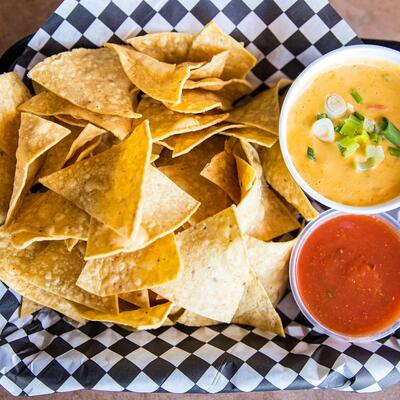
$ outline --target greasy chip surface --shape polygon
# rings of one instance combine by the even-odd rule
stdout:
[[[133,86],[125,74],[119,62],[117,55],[111,50],[106,48],[94,49],[86,49],[80,48],[58,54],[47,58],[35,66],[29,73],[29,77],[50,91],[76,105],[96,113],[119,116],[129,118],[136,118],[137,114],[133,111],[131,90]]]
[[[137,50],[162,62],[174,64],[186,61],[189,50],[193,40],[193,35],[187,33],[177,32],[161,32],[159,33],[151,33],[143,36],[139,36],[127,39],[127,42]]]
[[[0,185],[0,225],[2,225],[5,220],[7,213],[10,199],[12,194],[13,188],[14,177],[15,169],[15,161],[5,153],[0,150],[0,174],[1,178]]]
[[[249,277],[249,268],[244,244],[236,216],[234,205],[225,210],[182,232],[177,235],[177,242],[181,254],[183,266],[182,277],[168,284],[152,289],[157,293],[180,306],[203,316],[225,322],[230,322],[235,313],[243,293],[243,289]]]
[[[307,220],[315,219],[319,214],[313,207],[308,199],[298,184],[296,183],[285,164],[283,158],[280,148],[279,143],[277,143],[272,148],[264,150],[261,154],[262,165],[266,179],[271,186],[299,211],[299,213]]]
[[[181,263],[175,239],[174,234],[170,234],[165,236],[143,249],[128,253],[122,253],[115,256],[94,260],[88,261],[78,279],[77,285],[89,292],[94,293],[100,296],[104,296],[130,292],[156,286],[170,281],[176,279],[179,275],[181,268]]]
[[[233,78],[243,78],[252,68],[256,63],[256,58],[250,53],[239,43],[236,40],[222,32],[218,27],[215,22],[211,21],[195,36],[189,52],[189,60],[198,61],[210,60],[215,55],[225,50],[229,51],[229,54],[221,77],[226,80]]]
[[[87,121],[92,123],[111,132],[117,137],[122,140],[131,132],[131,119],[118,116],[99,114],[80,107],[50,92],[45,91],[33,97],[21,105],[17,108],[21,111],[29,112],[37,115],[52,116],[56,116],[65,122],[73,124],[86,125]],[[141,114],[137,114],[135,118],[139,118]]]
[[[12,72],[0,75],[0,151],[5,152],[10,158],[15,158],[15,153],[18,143],[19,114],[17,107],[31,97],[29,91],[20,80],[15,72]]]
[[[144,122],[136,128],[129,138],[120,144],[114,146],[100,154],[72,165],[60,171],[41,179],[40,182],[50,189],[71,201],[89,214],[112,228],[123,236],[130,237],[135,235],[140,222],[142,191],[145,172],[149,163],[151,150],[150,135],[148,123]]]

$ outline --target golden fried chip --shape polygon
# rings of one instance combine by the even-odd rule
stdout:
[[[19,131],[19,138],[16,156],[17,160],[15,174],[13,191],[5,223],[7,225],[12,221],[22,202],[24,194],[29,190],[40,167],[43,160],[42,155],[71,132],[62,126],[32,114],[21,113],[21,123]]]
[[[197,81],[187,80],[185,84],[184,89],[202,89],[210,91],[217,91],[221,97],[233,102],[248,94],[252,92],[253,86],[247,81],[243,79],[236,79],[236,78],[225,81],[218,78],[207,78]]]
[[[206,128],[221,122],[228,118],[228,114],[206,115],[186,114],[174,112],[165,107],[162,103],[156,101],[148,97],[144,97],[139,104],[138,111],[143,115],[142,119],[148,119],[150,124],[151,132],[153,141],[157,141],[168,137],[174,135],[182,133],[195,131]]]
[[[65,122],[72,124],[86,125],[88,121],[106,130],[111,132],[117,137],[122,140],[131,132],[131,119],[118,116],[99,114],[80,107],[58,96],[51,92],[42,92],[19,106],[18,110],[32,113],[37,115],[52,116],[56,116]],[[136,118],[141,116],[137,113]]]
[[[138,116],[133,110],[132,102],[131,83],[125,74],[115,53],[111,50],[106,48],[94,49],[87,49],[79,48],[49,57],[36,65],[29,73],[29,77],[43,86],[48,90],[78,106],[99,114],[115,115],[128,118],[137,118]]]
[[[246,242],[247,252],[251,268],[266,291],[272,304],[276,306],[288,287],[288,264],[291,253],[296,240],[292,240],[287,242],[265,242],[248,236],[245,238]]]
[[[100,136],[94,139],[93,139],[86,144],[79,150],[78,155],[75,154],[75,155],[72,159],[68,160],[67,165],[70,165],[75,162],[78,162],[86,158],[90,157],[97,148],[102,142],[102,138]],[[99,154],[100,152],[96,153]]]
[[[229,51],[225,50],[213,56],[209,62],[202,66],[190,72],[190,79],[194,80],[208,78],[219,78],[222,74],[224,70],[227,60],[229,56]]]
[[[270,147],[274,145],[278,140],[278,136],[267,131],[263,130],[253,127],[245,126],[241,125],[241,127],[227,130],[223,133],[225,135],[248,141],[265,147]]]
[[[161,326],[167,318],[173,303],[165,303],[146,309],[140,309],[129,311],[125,311],[118,314],[106,313],[102,313],[97,311],[86,309],[79,310],[81,317],[88,320],[108,322],[122,325],[123,327],[127,326],[136,330],[155,329]]]
[[[241,197],[241,193],[235,159],[233,154],[226,151],[224,151],[214,156],[201,172],[200,175],[206,178],[218,186],[225,191],[236,204],[240,203]]]
[[[94,217],[125,237],[135,237],[140,222],[142,191],[145,173],[150,160],[151,146],[151,138],[147,120],[137,127],[128,139],[93,157],[76,163],[60,171],[41,179],[42,184],[71,201]]]
[[[185,82],[189,77],[192,65],[179,65],[165,63],[143,53],[141,53],[128,46],[106,43],[105,46],[115,51],[127,76],[133,84],[149,96],[160,101],[164,101],[174,103],[180,103],[182,91]]]
[[[144,290],[140,290],[126,293],[122,293],[118,295],[118,297],[127,302],[135,305],[141,308],[148,308],[150,307],[150,303],[148,291],[147,289],[142,289]]]
[[[255,182],[256,178],[256,173],[253,167],[246,161],[245,161],[240,157],[234,154],[236,165],[238,178],[241,191],[241,198],[243,199],[253,186]]]
[[[106,226],[92,218],[85,258],[88,259],[102,257],[118,253],[122,251],[132,251],[146,246],[163,236],[174,231],[181,226],[196,212],[200,205],[200,203],[186,193],[166,176],[153,166],[149,166],[147,171],[143,188],[143,196],[142,201],[143,205],[141,221],[137,236],[130,239],[127,239],[119,235]]]
[[[60,114],[55,116],[58,120],[65,123],[69,125],[80,127],[84,127],[87,125],[87,121],[82,119],[76,119],[68,115]]]
[[[213,92],[208,91],[200,89],[195,89],[193,90],[183,90],[180,102],[176,104],[164,102],[163,104],[169,109],[181,113],[188,113],[195,114],[204,113],[211,110],[216,109],[227,110],[231,108],[231,102],[224,98],[219,93]]]
[[[152,33],[127,39],[127,42],[138,51],[154,58],[162,62],[173,64],[180,63],[186,61],[189,50],[193,40],[193,35],[187,33],[175,32],[161,32],[159,33]]]
[[[15,161],[5,153],[0,150],[0,178],[1,176],[0,185],[0,225],[2,225],[5,220],[7,213],[11,196],[12,195],[14,178],[15,170]]]
[[[19,212],[14,221],[7,229],[11,236],[11,241],[16,248],[24,248],[35,241],[52,240],[61,240],[71,238],[82,240],[87,240],[89,227],[90,218],[88,214],[61,196],[52,191],[48,191],[43,193],[28,194],[25,198]]]
[[[29,265],[24,265],[20,263],[9,265],[9,273],[16,275],[20,279],[56,295],[79,304],[102,311],[116,313],[118,312],[118,302],[116,296],[100,297],[86,291],[77,286],[76,282],[84,266],[84,261],[82,256],[78,250],[73,249],[70,253],[62,242],[52,242],[33,259]]]
[[[261,154],[262,165],[267,182],[282,196],[299,211],[299,212],[307,221],[315,218],[320,214],[313,207],[307,197],[291,175],[283,159],[279,144],[279,142],[269,149],[265,149]]]
[[[279,90],[290,84],[290,81],[285,79],[281,79],[274,88],[262,92],[246,103],[234,109],[230,114],[228,121],[243,124],[264,130],[276,135],[278,135],[278,127],[280,107],[279,106]]]
[[[213,56],[226,50],[230,53],[229,54],[221,77],[226,80],[233,78],[244,78],[247,73],[251,70],[256,63],[256,58],[250,53],[239,43],[234,39],[220,30],[215,22],[211,21],[196,35],[194,39],[188,55],[189,59],[193,61],[199,61],[210,60]]]
[[[243,293],[244,287],[249,277],[249,269],[245,247],[235,213],[235,207],[233,206],[178,234],[177,239],[178,246],[181,254],[183,266],[182,276],[178,279],[165,285],[151,289],[157,293],[180,306],[203,316],[225,322],[230,322],[238,306]]]
[[[25,297],[22,297],[20,306],[19,311],[19,318],[23,318],[30,315],[39,310],[43,308],[43,306]]]
[[[232,320],[233,323],[248,325],[263,330],[272,332],[284,337],[285,335],[280,317],[274,308],[269,298],[267,293],[257,278],[254,272],[250,271],[250,279],[245,288],[244,293],[237,310]]]
[[[4,152],[10,157],[14,159],[18,143],[18,131],[20,122],[17,107],[31,97],[29,91],[14,72],[4,74],[0,75],[0,151]]]
[[[80,239],[65,239],[65,241],[64,241],[68,251],[72,251],[73,248],[78,244],[79,240]]]
[[[179,317],[176,321],[176,323],[179,323],[187,326],[196,327],[210,326],[219,324],[221,322],[202,316],[190,311],[186,310],[184,310],[184,311]]]
[[[110,257],[88,261],[81,273],[77,281],[77,285],[87,291],[102,296],[107,296],[117,294],[130,292],[156,286],[169,282],[178,278],[181,270],[181,263],[177,246],[175,239],[174,234],[169,234],[159,239],[143,249],[128,253],[123,253]]]

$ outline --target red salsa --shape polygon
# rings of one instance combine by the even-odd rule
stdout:
[[[311,315],[322,325],[337,333],[349,336],[364,336],[380,332],[394,323],[400,318],[400,234],[386,222],[378,217],[357,215],[344,215],[333,218],[322,224],[312,232],[305,242],[299,254],[296,278],[300,297]]]

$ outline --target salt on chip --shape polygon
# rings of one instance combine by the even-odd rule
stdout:
[[[30,315],[43,308],[43,306],[25,297],[22,297],[20,306],[19,311],[19,318],[23,318]]]
[[[147,309],[145,308],[129,311],[125,311],[118,314],[106,313],[102,313],[94,310],[86,309],[82,309],[80,312],[81,317],[93,321],[100,321],[118,324],[132,328],[136,330],[155,329],[161,326],[167,318],[173,303],[165,303]]]
[[[29,194],[25,197],[19,212],[14,221],[7,229],[7,232],[11,234],[11,240],[14,246],[18,248],[22,248],[26,247],[35,241],[50,240],[61,240],[71,238],[82,240],[86,240],[88,236],[89,224],[90,218],[88,214],[61,196],[51,191],[46,191],[48,192]],[[25,238],[30,236],[30,240],[21,242],[19,233],[26,233]]]
[[[15,158],[15,154],[18,143],[18,131],[20,122],[19,117],[18,106],[27,100],[31,97],[29,91],[19,78],[15,72],[11,72],[0,75],[0,146],[0,151],[5,152],[10,158]]]
[[[233,323],[248,325],[264,330],[272,332],[284,337],[285,336],[281,320],[278,314],[275,310],[269,298],[267,293],[257,278],[254,272],[250,271],[250,279],[245,288],[242,298],[235,314],[232,320]]]
[[[190,75],[191,65],[179,65],[165,63],[143,53],[141,53],[128,46],[106,43],[105,46],[115,51],[127,76],[133,84],[149,96],[160,101],[175,103],[180,103],[183,86]]]
[[[234,39],[220,30],[215,22],[211,21],[196,35],[194,39],[188,55],[189,59],[195,61],[199,61],[210,60],[215,55],[223,51],[227,50],[229,53],[221,78],[226,80],[233,78],[242,78],[253,68],[256,63],[256,58],[250,53],[239,43]]]
[[[131,119],[118,116],[99,114],[80,107],[50,92],[45,91],[33,97],[21,105],[17,108],[21,111],[29,112],[37,115],[48,116],[55,116],[59,117],[66,122],[74,124],[85,125],[89,122],[111,132],[117,137],[122,140],[131,132]],[[136,114],[136,118],[140,118],[140,114]],[[71,117],[70,119],[66,118],[67,116]]]
[[[224,151],[214,156],[201,172],[200,175],[206,178],[218,186],[225,191],[236,204],[240,203],[241,193],[236,166],[236,162],[233,154],[226,151]]]
[[[287,242],[265,242],[248,236],[245,238],[246,244],[247,252],[251,268],[266,291],[272,304],[275,306],[284,294],[288,286],[288,264],[291,253],[296,240],[295,239]]]
[[[140,308],[148,308],[150,307],[150,303],[148,291],[147,289],[143,289],[143,290],[134,291],[127,293],[122,293],[118,295],[118,297],[127,302],[139,307]]]
[[[1,178],[0,185],[0,225],[2,225],[5,220],[7,213],[11,196],[12,195],[14,178],[15,170],[15,160],[10,157],[4,152],[0,151],[0,174]]]
[[[249,277],[249,268],[243,238],[237,221],[234,205],[221,212],[178,234],[177,241],[182,259],[183,267],[182,276],[178,279],[165,285],[152,289],[157,293],[180,306],[203,316],[223,322],[230,322],[238,306],[243,293],[244,287]]]
[[[315,219],[319,214],[314,208],[300,187],[293,178],[284,161],[280,148],[279,142],[269,149],[265,149],[261,154],[262,165],[267,182],[282,196],[299,211],[299,213],[307,220]]]
[[[132,251],[146,246],[158,239],[174,231],[185,223],[196,212],[201,204],[188,194],[155,167],[149,166],[147,171],[143,188],[142,209],[142,216],[137,236],[129,239],[125,238],[112,231],[111,229],[92,218],[85,258],[88,259],[107,256],[118,253],[122,251]]]
[[[286,79],[281,79],[276,86],[268,90],[262,92],[243,105],[237,107],[231,112],[228,120],[231,122],[239,123],[243,124],[267,131],[278,136],[278,128],[280,108],[279,103],[279,90],[290,84],[290,81]]]
[[[139,104],[138,111],[143,115],[142,119],[148,119],[150,124],[151,132],[153,141],[157,141],[180,133],[196,131],[206,128],[221,122],[228,118],[228,114],[207,115],[189,114],[178,113],[170,110],[161,103],[148,97],[143,97]]]
[[[159,239],[143,249],[128,253],[123,253],[110,257],[88,261],[81,273],[77,281],[77,285],[87,291],[102,296],[107,296],[130,292],[160,285],[178,278],[181,270],[181,262],[174,234],[169,234]]]
[[[138,51],[154,58],[160,61],[172,64],[180,63],[186,61],[189,50],[193,40],[193,35],[188,33],[174,32],[160,32],[158,33],[151,33],[146,35],[133,37],[128,39],[126,41]]]
[[[208,111],[216,109],[227,110],[231,108],[231,102],[227,99],[222,96],[217,92],[212,92],[200,89],[194,89],[192,90],[183,90],[180,102],[176,104],[164,102],[164,106],[173,111],[181,113],[190,113],[195,114],[204,113]]]
[[[213,56],[210,61],[209,61],[204,65],[191,71],[190,76],[190,80],[195,80],[207,78],[219,78],[222,74],[224,70],[227,60],[229,56],[229,51],[225,50]]]
[[[140,222],[141,210],[142,189],[146,170],[149,163],[151,151],[151,138],[147,120],[134,130],[128,139],[95,156],[81,161],[41,179],[40,182],[47,187],[66,198],[100,221],[106,224],[124,237],[131,237],[135,235]]]
[[[19,130],[19,138],[16,156],[17,160],[15,174],[13,192],[11,198],[8,212],[5,223],[7,225],[12,221],[22,202],[24,194],[29,190],[40,167],[43,160],[41,157],[44,153],[70,133],[70,131],[62,126],[32,114],[21,113],[21,124]]]
[[[137,119],[138,115],[133,111],[132,100],[132,84],[124,72],[117,56],[112,50],[106,48],[92,49],[79,48],[49,57],[36,65],[29,73],[29,77],[43,86],[48,90],[78,106],[96,113]]]

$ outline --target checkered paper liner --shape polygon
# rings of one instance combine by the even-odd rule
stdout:
[[[130,332],[109,324],[90,322],[81,327],[54,311],[46,309],[22,320],[18,319],[19,295],[0,283],[0,384],[14,395],[36,395],[89,388],[98,390],[144,392],[198,392],[259,391],[285,389],[335,388],[347,391],[371,392],[381,390],[400,380],[400,332],[378,341],[356,345],[335,340],[313,329],[296,306],[289,292],[277,306],[285,327],[286,338],[243,326],[222,324],[210,327],[192,328],[180,325],[150,331]],[[143,33],[174,30],[195,33],[213,18],[224,31],[241,41],[257,57],[258,61],[249,78],[257,86],[269,85],[281,77],[295,78],[307,65],[322,54],[344,45],[361,43],[352,30],[325,0],[214,0],[170,0],[166,1],[106,0],[65,0],[33,37],[13,69],[25,78],[26,72],[45,57],[76,47],[98,47],[105,41],[120,42],[129,37]]]

